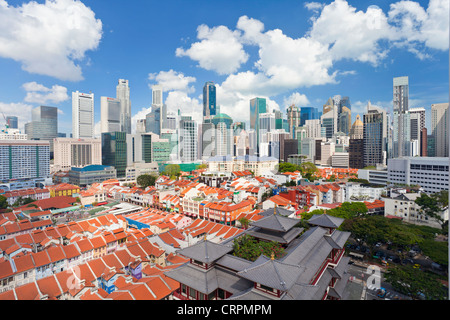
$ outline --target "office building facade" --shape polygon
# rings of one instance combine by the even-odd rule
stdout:
[[[439,192],[442,190],[448,190],[449,186],[449,157],[402,157],[404,158],[389,159],[387,167],[388,175],[388,182],[395,184],[408,185],[418,185],[423,188],[424,192],[429,193]]]
[[[364,163],[364,167],[371,166],[375,166],[379,164],[386,164],[387,128],[387,121],[386,112],[380,108],[372,107],[369,101],[367,108],[367,113],[363,117],[363,127],[364,125],[363,133]]]
[[[54,139],[54,151],[55,149],[53,168],[53,172],[62,171],[69,171],[73,167],[84,167],[88,165],[101,165],[102,161],[101,146],[101,139],[97,139],[91,138],[91,139],[61,138]]]
[[[255,130],[256,140],[256,145],[255,152],[257,156],[259,152],[259,126],[260,124],[259,119],[259,115],[262,113],[267,113],[266,99],[257,97],[250,100],[250,129]]]
[[[87,94],[77,91],[72,93],[72,137],[76,139],[90,138],[94,137],[94,93]]]
[[[121,132],[121,102],[117,99],[109,97],[101,97],[101,133],[114,132]]]
[[[25,132],[30,140],[44,140],[49,141],[50,145],[50,153],[52,157],[53,151],[53,139],[57,138],[58,134],[58,110],[56,107],[46,106],[40,106],[33,109],[32,112],[32,122],[25,124]]]
[[[121,108],[120,117],[120,123],[121,127],[120,131],[125,132],[131,135],[131,109],[130,92],[129,81],[124,79],[119,79],[118,84],[116,88],[116,99],[120,101]]]
[[[406,119],[406,121],[404,118],[407,113],[409,109],[409,80],[407,76],[397,77],[393,79],[393,100],[394,128],[393,155],[394,159],[396,157],[408,156],[408,147],[410,134],[406,132],[408,128],[404,126],[410,126],[410,122]]]
[[[449,157],[449,136],[448,119],[449,115],[448,110],[449,103],[440,103],[438,104],[431,104],[431,133],[434,138],[434,155],[437,157]]]
[[[210,81],[206,82],[203,88],[203,118],[210,118],[214,117],[217,113],[216,96],[216,87],[214,83]]]
[[[102,165],[113,166],[116,170],[117,176],[118,178],[125,177],[126,170],[127,166],[127,147],[126,132],[106,132],[101,134],[102,146]]]

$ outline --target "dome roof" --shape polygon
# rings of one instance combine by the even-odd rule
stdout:
[[[232,120],[232,118],[226,114],[222,113],[220,113],[216,115],[212,118],[215,119],[228,119]]]
[[[358,115],[357,114],[356,119],[352,126],[353,127],[361,126],[362,128],[363,124],[363,123],[360,118],[360,115]]]

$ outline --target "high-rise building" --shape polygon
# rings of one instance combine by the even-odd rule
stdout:
[[[221,113],[213,117],[211,121],[215,128],[215,145],[216,155],[222,156],[233,155],[233,134],[232,125],[233,121],[232,118],[225,114]]]
[[[364,125],[358,114],[355,121],[352,126],[350,133],[349,146],[348,150],[349,156],[349,167],[351,168],[360,169],[364,168]]]
[[[216,88],[214,83],[210,81],[206,82],[203,88],[203,117],[206,118],[211,118],[217,114],[216,111]]]
[[[125,177],[126,173],[127,163],[127,149],[126,132],[105,132],[101,134],[102,146],[102,165],[112,166],[116,169],[117,177],[120,178]]]
[[[145,118],[143,119],[137,119],[136,124],[136,133],[145,133],[146,131],[146,120]]]
[[[387,134],[387,120],[386,111],[380,108],[374,107],[369,102],[367,106],[367,113],[363,117],[363,123],[364,127],[363,131],[364,157],[364,167],[371,166],[375,166],[379,164],[386,165],[386,156]]]
[[[191,116],[182,116],[180,121],[179,150],[179,158],[181,162],[189,163],[197,160],[197,149],[198,145],[197,138],[198,138],[197,131],[197,124],[195,120],[193,120]]]
[[[342,106],[341,111],[338,115],[338,132],[341,132],[347,135],[349,135],[351,127],[351,110],[345,106]]]
[[[92,93],[88,94],[77,91],[72,93],[72,137],[77,139],[82,138],[94,138],[94,94]]]
[[[328,139],[332,138],[337,132],[338,121],[337,112],[337,106],[336,106],[332,104],[330,105],[325,105],[324,107],[324,111],[321,117],[321,124],[322,126],[325,130],[325,137]]]
[[[431,104],[431,133],[434,138],[434,145],[435,157],[449,157],[449,134],[448,121],[449,113],[448,111],[449,103],[440,103],[436,104]]]
[[[162,106],[163,104],[163,89],[161,85],[153,85],[152,88],[152,105]]]
[[[425,128],[425,108],[412,108],[408,111],[410,114],[410,140],[412,141],[416,140],[419,145],[421,147],[423,143],[421,134],[423,129]],[[422,155],[420,150],[424,150],[420,147],[419,154],[421,157]]]
[[[307,120],[310,120],[319,119],[319,113],[317,108],[313,107],[302,107],[300,110],[300,126],[304,126]]]
[[[155,134],[160,135],[161,131],[161,122],[162,106],[156,105],[152,105],[152,111],[146,115],[146,132]]]
[[[54,141],[54,158],[53,171],[68,171],[73,167],[83,167],[89,165],[101,165],[102,161],[101,146],[101,139],[86,138],[82,139],[74,138],[56,138]]]
[[[58,110],[56,107],[46,106],[40,106],[33,109],[32,112],[32,122],[25,124],[25,133],[28,134],[28,138],[32,140],[45,140],[50,142],[50,158],[53,154],[53,139],[57,138],[58,134]]]
[[[131,134],[131,108],[130,93],[130,89],[128,80],[118,79],[118,84],[116,88],[116,97],[120,102],[121,108],[120,119],[121,131],[126,133]]]
[[[294,105],[292,105],[288,107],[286,111],[287,115],[287,118],[289,129],[290,138],[295,139],[295,128],[299,127],[300,125],[301,116],[300,112],[300,108]]]
[[[407,76],[397,77],[393,79],[393,100],[394,128],[396,127],[397,131],[394,129],[393,146],[393,157],[410,156],[407,152],[409,143],[410,136],[404,131],[406,130],[405,125],[410,125],[409,121],[405,121],[403,118],[409,109],[409,80]]]
[[[428,155],[428,145],[427,132],[427,128],[425,127],[421,129],[420,136],[420,156],[423,157],[427,157]]]
[[[50,142],[46,141],[18,140],[0,140],[0,181],[7,182],[10,180],[24,180],[40,178],[45,178],[50,176]]]
[[[250,129],[251,129],[255,130],[256,140],[256,147],[255,151],[256,155],[258,155],[259,149],[259,124],[260,126],[259,115],[262,113],[267,113],[266,99],[257,97],[250,100]]]
[[[101,133],[112,132],[121,132],[121,104],[120,100],[114,98],[106,97],[101,97]]]
[[[6,123],[10,129],[18,129],[18,117],[16,116],[7,116],[6,119]]]

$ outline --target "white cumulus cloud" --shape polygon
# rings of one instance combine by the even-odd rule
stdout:
[[[8,5],[7,1],[3,0],[0,3],[0,57],[12,59],[22,64],[22,69],[30,73],[49,76],[64,80],[77,81],[83,79],[80,63],[85,57],[87,51],[96,49],[102,36],[102,24],[100,20],[95,18],[94,12],[80,1],[76,0],[46,0],[44,4],[32,1],[16,7]]]
[[[28,82],[23,84],[22,88],[23,87],[27,93],[24,101],[31,103],[45,104],[49,102],[57,104],[58,103],[65,101],[69,99],[67,92],[67,88],[59,85],[54,85],[50,88],[45,87],[44,85],[33,82]]]
[[[191,83],[195,83],[196,79],[195,77],[187,76],[180,72],[177,72],[172,69],[168,71],[161,71],[158,73],[150,73],[147,79],[156,81],[156,84],[161,85],[164,91],[171,91],[175,90],[182,91],[190,93],[194,92],[195,90]],[[148,85],[151,89],[152,84]]]
[[[197,29],[197,37],[200,41],[192,44],[190,48],[186,49],[180,48],[176,48],[176,56],[180,57],[187,56],[191,59],[198,62],[199,66],[204,69],[214,71],[222,75],[236,72],[242,64],[248,60],[248,55],[243,49],[243,45],[239,42],[240,32],[232,31],[224,26],[219,26],[211,28],[205,25],[200,25]]]

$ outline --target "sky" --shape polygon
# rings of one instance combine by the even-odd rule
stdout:
[[[350,97],[353,121],[358,113],[362,118],[368,102],[392,112],[393,77],[409,76],[410,107],[424,107],[427,111],[426,127],[430,128],[430,104],[449,102],[449,0],[416,1],[354,0],[317,1],[267,0],[214,0],[167,0],[163,1],[141,0],[79,0],[27,1],[0,0],[0,110],[4,116],[14,115],[19,117],[19,129],[31,120],[31,110],[39,105],[58,106],[58,132],[71,134],[72,92],[94,93],[96,133],[100,132],[100,96],[115,97],[118,79],[129,79],[133,130],[137,121],[151,111],[151,85],[160,84],[164,90],[163,98],[170,112],[191,115],[201,121],[202,107],[202,89],[206,81],[214,81],[217,89],[217,103],[222,111],[237,121],[249,122],[249,100],[255,97],[266,98],[269,109],[284,111],[291,103],[301,107],[316,107],[321,111],[328,98],[338,95]],[[4,118],[0,116],[0,126],[4,127]]]

